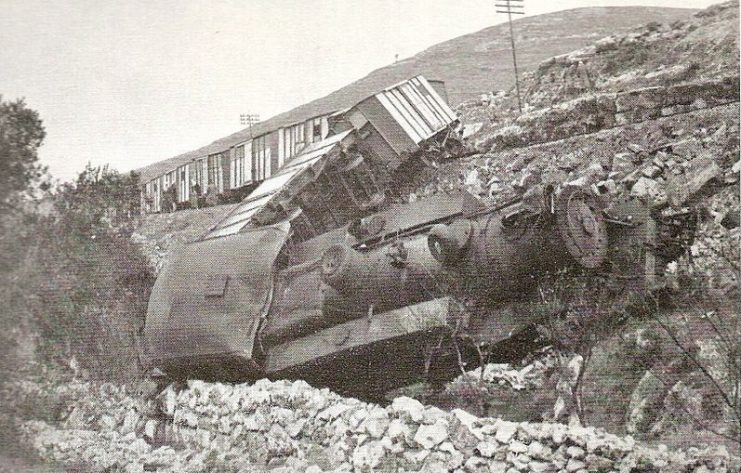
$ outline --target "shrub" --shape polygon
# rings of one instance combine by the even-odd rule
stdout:
[[[93,168],[88,166],[73,183],[65,184],[47,197],[53,204],[53,210],[48,216],[26,213],[3,218],[3,225],[8,231],[0,241],[4,282],[1,289],[6,305],[3,322],[9,328],[1,336],[15,343],[16,352],[25,345],[32,344],[41,361],[64,365],[79,375],[86,373],[96,378],[131,377],[139,372],[139,332],[142,328],[147,302],[154,277],[145,257],[129,239],[138,213],[138,179],[136,175],[123,175],[105,168]],[[8,371],[22,361],[9,356]]]
[[[35,239],[34,258],[39,279],[32,307],[34,324],[40,339],[39,350],[44,360],[62,359],[76,370],[88,370],[93,376],[105,378],[136,375],[139,369],[139,333],[142,328],[149,294],[154,278],[146,258],[129,239],[138,211],[138,178],[135,174],[123,175],[105,168],[95,168],[88,166],[79,176],[76,182],[62,186],[53,196],[56,213],[39,221]]]

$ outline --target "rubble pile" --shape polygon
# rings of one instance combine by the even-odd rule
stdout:
[[[603,129],[714,107],[739,101],[739,75],[734,75],[700,82],[684,83],[668,86],[658,86],[635,89],[618,93],[600,93],[584,95],[547,108],[540,109],[521,115],[510,124],[498,129],[477,144],[480,149],[497,150],[556,140],[576,135],[593,133]]]
[[[722,447],[671,451],[664,446],[648,447],[635,442],[631,437],[619,437],[594,428],[574,427],[552,423],[515,423],[493,418],[479,418],[457,408],[449,413],[406,397],[398,397],[386,407],[341,397],[325,389],[316,389],[303,382],[261,380],[252,385],[228,385],[191,381],[180,392],[169,386],[153,400],[143,400],[127,386],[75,384],[76,401],[70,403],[62,421],[25,420],[23,431],[43,458],[65,464],[88,465],[91,471],[170,471],[185,472],[208,471],[396,471],[521,472],[652,471],[730,471],[739,462]],[[17,393],[39,390],[27,383],[17,389]]]
[[[481,100],[463,104],[458,111],[471,128],[480,130],[471,137],[480,150],[497,150],[560,139],[577,134],[593,133],[599,130],[692,111],[738,101],[738,2],[727,2],[701,11],[688,20],[665,24],[650,23],[627,34],[606,37],[585,48],[543,61],[536,70],[524,76],[522,88],[524,92],[525,114],[516,113],[511,93],[499,92],[482,96]],[[482,127],[472,127],[477,120]]]
[[[479,197],[489,197],[498,202],[522,195],[530,186],[540,183],[558,185],[566,183],[591,185],[598,194],[608,193],[649,199],[658,208],[669,204],[679,209],[707,185],[716,184],[715,188],[738,186],[738,172],[733,168],[738,158],[738,104],[732,104],[698,112],[654,120],[536,145],[503,151],[483,153],[443,165],[431,175],[421,175],[413,198],[422,198],[428,195],[464,189]],[[733,199],[728,204],[737,209]]]
[[[526,100],[532,107],[544,107],[572,99],[584,94],[596,91],[620,93],[627,90],[657,87],[689,82],[700,82],[729,74],[738,75],[738,2],[725,2],[699,12],[687,20],[664,24],[649,23],[626,34],[608,36],[585,48],[549,59],[541,63],[537,70],[527,76]],[[684,89],[678,88],[676,92],[681,93]]]
[[[509,363],[488,363],[465,373],[454,380],[452,384],[463,382],[477,381],[516,391],[525,391],[540,388],[558,367],[563,364],[562,358],[566,355],[548,346],[532,354],[522,366],[514,366]]]

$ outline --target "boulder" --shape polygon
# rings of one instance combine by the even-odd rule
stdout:
[[[477,444],[475,450],[477,454],[483,457],[488,458],[493,458],[499,449],[499,445],[495,442],[486,441],[482,441]]]
[[[380,464],[385,454],[385,449],[379,441],[372,441],[355,448],[352,454],[352,466],[358,471],[374,471]]]
[[[438,421],[431,425],[426,425],[424,424],[419,427],[414,437],[414,441],[425,449],[431,449],[441,443],[448,438],[448,423],[440,418]]]
[[[412,428],[408,425],[401,419],[394,419],[389,422],[387,432],[387,436],[393,441],[407,441],[413,439]]]
[[[424,418],[425,406],[417,400],[405,396],[395,398],[390,407],[391,411],[396,413],[400,417],[406,417],[413,422],[420,423]]]
[[[690,167],[684,175],[672,177],[667,184],[667,191],[668,201],[671,206],[675,208],[679,208],[685,205],[713,181],[718,179],[722,174],[722,170],[712,158],[708,157],[693,161]]]
[[[642,176],[632,185],[630,195],[642,199],[655,205],[660,205],[666,201],[666,195],[659,183],[655,180]]]
[[[650,371],[646,371],[633,392],[628,409],[628,417],[626,429],[629,433],[647,432],[654,421],[658,418],[665,394],[668,388]]]
[[[528,454],[531,458],[539,460],[550,461],[553,455],[552,449],[537,441],[532,441],[528,447]]]
[[[459,450],[469,450],[475,447],[478,443],[484,439],[483,435],[473,427],[473,422],[466,418],[465,416],[453,415],[449,421],[449,437],[453,445]],[[463,411],[456,409],[456,411],[467,414]]]
[[[582,461],[572,458],[568,460],[568,462],[566,466],[566,471],[570,473],[573,473],[581,470],[586,469],[587,465]]]
[[[522,442],[518,441],[514,441],[510,442],[508,447],[510,452],[520,454],[529,452],[528,451],[528,446]]]
[[[371,437],[377,439],[381,438],[387,430],[390,422],[388,413],[385,409],[378,408],[371,410],[365,418],[362,424],[366,433]]]
[[[517,424],[512,422],[498,420],[496,424],[496,429],[495,438],[498,442],[503,443],[509,443],[514,436],[517,431]]]
[[[573,458],[580,459],[584,457],[586,453],[584,449],[580,447],[575,446],[571,446],[566,448],[566,454],[571,458]]]

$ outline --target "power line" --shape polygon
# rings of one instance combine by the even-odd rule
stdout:
[[[252,139],[252,126],[260,122],[259,114],[252,114],[246,113],[248,114],[240,114],[240,124],[244,126],[245,125],[249,125],[250,131],[250,136]]]
[[[515,43],[512,22],[512,15],[524,15],[524,0],[496,0],[495,7],[497,8],[496,12],[506,14],[508,15],[508,19],[510,32],[513,61],[515,76],[516,91],[517,95],[518,108],[521,114],[522,112],[522,106],[520,92]]]

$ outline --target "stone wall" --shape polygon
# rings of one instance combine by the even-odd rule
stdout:
[[[21,428],[43,458],[65,464],[85,465],[89,471],[166,472],[227,471],[322,472],[378,471],[533,472],[628,472],[729,471],[739,464],[724,448],[677,450],[642,445],[629,436],[619,437],[597,429],[553,423],[515,423],[493,418],[479,418],[459,409],[447,412],[401,396],[385,407],[339,396],[325,389],[316,389],[301,381],[260,381],[252,385],[226,385],[192,381],[179,392],[169,386],[153,401],[137,396],[132,387],[75,383],[57,389],[26,383],[13,387],[16,397],[46,402],[60,394],[68,408],[58,421],[25,419]]]
[[[586,95],[557,105],[523,114],[511,124],[503,127],[486,137],[479,147],[494,151],[563,139],[572,136],[594,133],[601,130],[714,107],[739,101],[739,75],[705,81],[662,86],[640,88],[618,93],[603,93]]]

